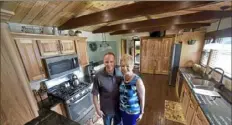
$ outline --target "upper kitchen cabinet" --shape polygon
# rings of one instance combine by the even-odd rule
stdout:
[[[74,40],[60,40],[60,47],[59,47],[62,54],[74,54],[75,52],[75,45]]]
[[[50,56],[55,56],[60,54],[60,50],[61,48],[59,44],[59,42],[60,41],[51,39],[47,39],[45,40],[37,40],[38,45],[40,52],[41,56],[45,57]]]
[[[34,80],[38,80],[44,78],[45,76],[44,70],[41,63],[39,52],[38,48],[35,41],[34,40],[26,39],[15,39],[15,41],[17,45],[20,55],[22,59],[23,64],[27,74],[28,78],[30,81]]]
[[[83,67],[89,64],[89,61],[87,53],[87,43],[85,38],[80,38],[82,39],[79,39],[75,41],[76,49],[79,60],[79,62],[81,65]]]

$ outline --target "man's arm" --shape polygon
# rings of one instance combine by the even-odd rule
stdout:
[[[104,113],[101,111],[100,106],[98,102],[99,88],[99,84],[97,79],[95,76],[94,80],[92,92],[93,96],[93,102],[95,109],[97,113],[100,117],[103,117]]]

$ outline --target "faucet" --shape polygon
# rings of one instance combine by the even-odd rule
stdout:
[[[224,70],[222,68],[216,67],[212,69],[208,74],[209,75],[214,71],[216,71],[216,69],[223,71],[222,72],[221,78],[219,82],[220,83],[222,84],[224,75]]]
[[[217,87],[219,87],[217,88],[222,89],[223,85],[224,86],[223,82],[224,74],[224,70],[222,68],[216,67],[212,69],[208,74],[209,76],[213,71],[217,71],[215,70],[217,69],[222,71],[221,78],[218,85],[214,86]]]

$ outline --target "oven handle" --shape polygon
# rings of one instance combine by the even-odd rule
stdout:
[[[84,98],[90,94],[91,93],[88,93],[82,97],[78,100],[74,102],[72,103],[75,104],[79,102],[84,99]]]

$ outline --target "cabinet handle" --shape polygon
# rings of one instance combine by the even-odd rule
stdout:
[[[63,44],[61,44],[61,51],[63,51]]]
[[[60,50],[60,46],[58,42],[57,44],[57,50],[59,51]]]
[[[40,72],[43,73],[44,73],[44,71],[42,67],[40,67]]]
[[[202,121],[202,120],[199,115],[198,113],[197,116],[200,121]]]
[[[194,109],[193,105],[190,103],[190,108]]]

